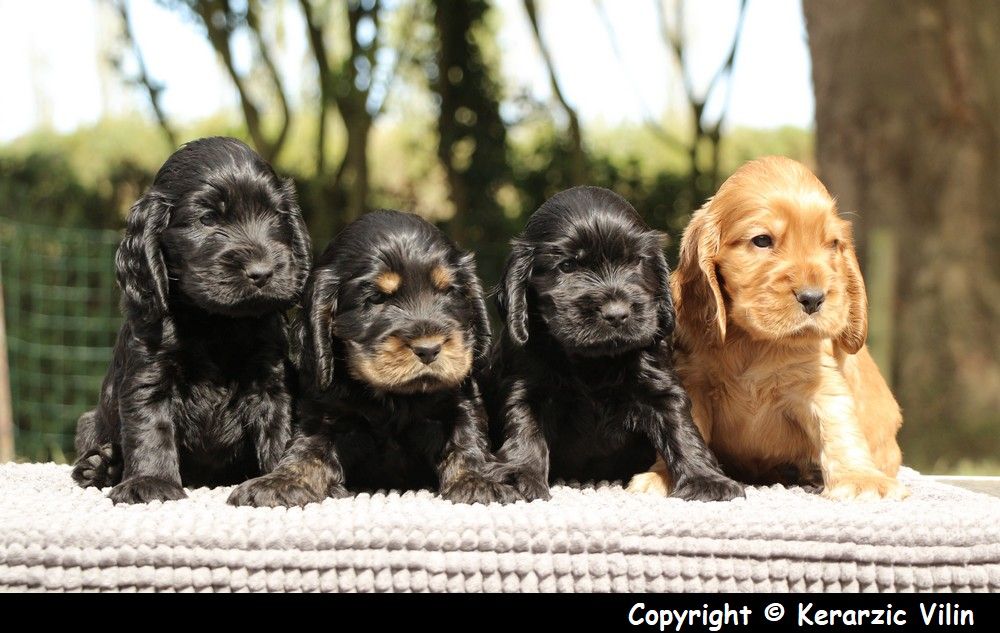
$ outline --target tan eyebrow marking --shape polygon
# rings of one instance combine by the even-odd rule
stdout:
[[[445,290],[449,288],[453,282],[453,276],[450,270],[441,265],[436,265],[431,272],[431,280],[433,285],[439,290]]]
[[[388,294],[392,294],[396,292],[401,284],[402,280],[400,275],[398,273],[391,271],[386,271],[381,273],[376,277],[375,282],[376,287],[383,293]]]

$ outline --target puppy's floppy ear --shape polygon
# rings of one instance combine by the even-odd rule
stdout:
[[[166,266],[160,244],[160,236],[169,223],[170,205],[160,193],[148,190],[131,208],[128,216],[124,237],[115,254],[116,277],[122,292],[122,304],[127,316],[147,325],[161,320],[167,313],[168,280]]]
[[[719,251],[721,238],[718,225],[709,212],[711,203],[696,212],[684,232],[681,245],[679,262],[673,281],[678,321],[694,336],[706,336],[721,343],[725,341],[727,316],[717,275],[715,259]]]
[[[511,340],[521,347],[528,341],[528,320],[527,287],[533,264],[533,250],[524,240],[516,239],[512,241],[512,251],[508,259],[499,284],[496,299],[498,311],[505,323]]]
[[[666,241],[666,235],[656,231],[651,231],[647,237],[649,244],[647,248],[651,258],[651,263],[656,277],[657,291],[655,297],[658,319],[657,340],[661,340],[673,333],[675,322],[675,313],[670,288],[669,269],[663,249]]]
[[[297,201],[296,189],[293,179],[289,178],[281,182],[280,192],[285,206],[284,212],[288,214],[292,232],[292,251],[297,269],[296,278],[296,292],[301,292],[307,280],[311,267],[312,257],[310,236]]]
[[[314,386],[319,390],[328,389],[332,381],[334,363],[332,346],[333,328],[336,313],[340,281],[329,267],[316,269],[306,285],[306,302],[305,308],[307,323],[306,339],[307,345],[302,354],[309,360],[305,363],[313,375]]]
[[[459,281],[462,292],[470,302],[473,310],[473,320],[472,327],[474,334],[474,363],[477,367],[486,360],[488,355],[492,336],[487,309],[482,286],[477,274],[475,261],[473,253],[463,253],[458,261]]]
[[[840,347],[851,354],[857,353],[865,343],[868,327],[868,306],[865,286],[858,262],[852,238],[849,232],[841,242],[842,255],[845,266],[844,270],[846,291],[846,297],[849,303],[849,312],[847,325],[838,336],[836,341]]]

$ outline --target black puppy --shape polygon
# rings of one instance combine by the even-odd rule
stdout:
[[[310,269],[310,243],[290,179],[282,181],[262,158],[241,142],[227,138],[207,138],[188,143],[172,155],[158,172],[152,186],[131,210],[115,262],[125,321],[120,331],[97,408],[80,416],[76,437],[77,461],[72,476],[82,487],[116,484],[109,496],[115,502],[135,503],[184,498],[183,485],[217,485],[238,483],[275,467],[289,439],[292,405],[287,328],[283,311],[299,301]]]
[[[515,500],[514,489],[489,480],[483,473],[489,460],[487,425],[478,386],[471,374],[488,353],[490,334],[486,308],[472,255],[458,250],[439,230],[415,215],[381,210],[365,215],[347,227],[331,244],[316,265],[307,288],[304,311],[308,319],[303,342],[303,397],[298,401],[299,427],[289,451],[274,472],[239,486],[228,499],[233,505],[298,506],[348,494],[347,487],[355,490],[433,488],[452,501],[472,503]]]
[[[531,216],[522,235],[514,241],[496,299],[506,327],[491,357],[489,398],[492,438],[499,447],[497,478],[508,481],[527,499],[549,498],[549,480],[624,480],[649,467],[657,452],[663,455],[677,483],[673,495],[687,499],[726,500],[743,495],[742,487],[724,476],[691,420],[689,399],[673,371],[670,342],[674,318],[661,235],[649,229],[627,201],[606,189],[582,186],[554,195]]]

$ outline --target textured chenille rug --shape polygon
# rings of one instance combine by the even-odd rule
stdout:
[[[833,502],[797,489],[749,488],[746,499],[725,503],[699,503],[628,493],[616,485],[554,487],[552,501],[498,506],[456,506],[428,492],[369,494],[292,509],[233,508],[224,503],[230,488],[190,489],[186,500],[137,506],[114,506],[100,490],[79,488],[71,482],[69,467],[50,464],[0,464],[0,590],[322,591],[576,591],[1000,591],[1000,499],[934,482],[906,469],[902,474],[913,495],[899,502]]]

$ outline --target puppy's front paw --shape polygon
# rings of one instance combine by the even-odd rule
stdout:
[[[228,498],[227,503],[236,506],[269,507],[303,507],[311,503],[320,503],[327,498],[343,498],[351,495],[341,484],[326,489],[299,476],[291,476],[275,472],[247,481],[237,487]]]
[[[96,487],[100,488],[120,481],[121,475],[121,464],[116,458],[111,444],[105,444],[89,451],[80,457],[74,465],[71,475],[74,481],[82,487]]]
[[[516,501],[522,498],[513,486],[493,481],[482,476],[467,475],[442,487],[440,493],[443,498],[452,502],[470,504],[479,503],[483,504],[498,503],[504,504]]]
[[[649,471],[647,472],[638,474],[632,477],[628,484],[626,489],[630,492],[635,493],[650,493],[662,496],[667,496],[670,491],[670,482],[669,477],[665,473],[657,471]]]
[[[128,479],[113,487],[108,496],[116,504],[122,503],[131,504],[149,503],[155,501],[179,500],[187,497],[182,487],[174,482],[153,477],[143,476]]]
[[[739,483],[723,476],[699,476],[679,479],[671,495],[673,497],[679,498],[690,501],[727,501],[737,498],[745,497],[744,486]]]
[[[822,472],[821,468],[816,464],[812,464],[801,470],[795,483],[799,486],[806,492],[810,494],[821,494],[825,489]]]
[[[521,496],[525,501],[542,500],[548,500],[552,498],[548,484],[545,480],[535,477],[517,477],[513,483],[514,488]]]
[[[841,474],[830,478],[826,483],[823,496],[837,501],[856,500],[873,500],[884,499],[901,500],[909,495],[909,491],[897,480],[877,471],[870,472],[854,472]]]

